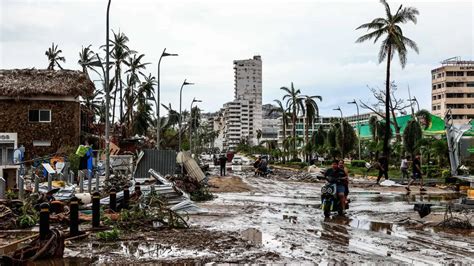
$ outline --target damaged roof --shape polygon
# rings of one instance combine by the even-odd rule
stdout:
[[[22,69],[0,70],[0,96],[13,97],[49,96],[88,96],[92,94],[94,90],[94,85],[87,75],[80,71],[72,70],[54,70],[36,69]]]

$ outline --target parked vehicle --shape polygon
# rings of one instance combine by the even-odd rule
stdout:
[[[243,163],[242,157],[238,156],[234,156],[234,158],[232,160],[232,164],[235,165],[242,165]]]

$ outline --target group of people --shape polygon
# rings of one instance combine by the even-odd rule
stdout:
[[[325,173],[325,177],[330,184],[336,184],[336,192],[339,199],[340,206],[343,211],[346,209],[348,203],[349,185],[348,169],[345,167],[344,160],[333,160],[331,167]]]
[[[255,170],[255,174],[257,175],[261,175],[267,173],[268,169],[268,163],[265,157],[259,156],[255,162],[254,162],[253,166]]]
[[[409,180],[406,189],[409,193],[411,191],[410,186],[416,181],[420,181],[420,191],[427,191],[423,186],[422,172],[421,167],[421,155],[417,154],[414,158],[412,162],[410,161],[411,157],[409,156],[403,157],[400,164],[401,178],[402,183],[405,178]],[[378,174],[376,183],[379,184],[382,177],[384,177],[386,181],[389,179],[388,174],[388,169],[386,169],[387,162],[387,158],[385,156],[381,156],[375,164],[368,167],[367,172],[371,169],[374,168],[378,170]],[[411,163],[412,175],[409,175],[410,163]]]

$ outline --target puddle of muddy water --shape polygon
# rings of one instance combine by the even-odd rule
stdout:
[[[243,239],[247,240],[256,245],[261,245],[262,243],[262,232],[259,230],[254,228],[250,228],[241,232],[241,235]]]

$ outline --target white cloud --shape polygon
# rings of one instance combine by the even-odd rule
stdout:
[[[154,63],[147,68],[151,73],[156,74],[156,62],[163,48],[167,47],[169,51],[179,53],[180,57],[163,59],[161,72],[162,76],[162,102],[178,106],[180,84],[186,77],[197,85],[185,89],[182,106],[187,107],[194,96],[202,98],[204,110],[215,111],[225,102],[233,98],[233,77],[232,60],[250,58],[255,54],[261,54],[263,62],[264,102],[281,97],[280,86],[289,86],[291,81],[306,94],[322,95],[321,112],[326,115],[337,114],[331,110],[339,104],[347,113],[355,113],[355,108],[345,103],[350,100],[371,98],[366,85],[383,87],[386,65],[376,63],[378,46],[371,43],[355,44],[355,39],[364,32],[354,30],[357,26],[385,13],[378,0],[364,1],[310,1],[270,0],[218,1],[214,0],[186,1],[140,1],[112,0],[111,13],[111,29],[124,31],[130,37],[130,47],[146,55],[145,61]],[[15,1],[1,0],[0,33],[0,60],[2,68],[46,67],[47,63],[43,52],[54,42],[58,43],[67,59],[66,68],[80,69],[76,62],[81,45],[92,44],[94,49],[104,43],[106,1],[87,0],[83,1]],[[403,71],[395,61],[392,78],[399,83],[401,97],[408,97],[405,87],[409,85],[423,107],[430,108],[430,70],[446,57],[461,56],[467,59],[474,59],[473,20],[473,3],[469,1],[412,1],[389,1],[393,7],[401,3],[417,7],[421,12],[417,26],[409,24],[404,27],[405,34],[416,41],[420,48],[420,55],[409,52],[409,63]]]

